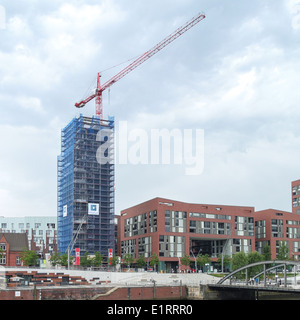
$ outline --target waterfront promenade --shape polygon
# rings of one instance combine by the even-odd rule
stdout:
[[[50,273],[63,274],[75,277],[83,277],[91,285],[95,285],[101,283],[102,286],[108,285],[110,286],[114,285],[121,286],[145,286],[149,285],[153,286],[154,282],[156,286],[165,285],[194,285],[196,286],[202,284],[216,284],[221,278],[214,277],[213,274],[199,273],[168,273],[146,272],[134,272],[130,271],[124,272],[95,271],[85,270],[72,270],[49,268],[50,269],[32,268],[5,268],[5,272],[24,272],[22,271],[50,274]]]

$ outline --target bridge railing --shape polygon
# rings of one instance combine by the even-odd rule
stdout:
[[[284,271],[284,276],[283,283],[286,288],[287,284],[287,270],[286,266],[289,265],[300,266],[300,261],[278,260],[272,260],[270,261],[263,261],[250,264],[247,265],[237,269],[221,279],[218,283],[218,284],[222,284],[227,280],[229,280],[230,284],[232,284],[233,276],[242,271],[245,271],[245,285],[249,285],[248,269],[254,267],[259,266],[263,266],[263,271],[260,272],[251,278],[254,280],[262,275],[263,275],[263,284],[266,288],[267,284],[267,273],[273,269],[280,268],[278,267],[283,267]],[[294,272],[295,280],[296,278],[296,269]],[[267,268],[268,265],[272,265],[272,267]]]

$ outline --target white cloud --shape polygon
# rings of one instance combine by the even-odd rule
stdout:
[[[112,25],[122,21],[124,14],[113,1],[106,1],[106,0],[96,5],[91,5],[87,4],[77,5],[69,3],[62,3],[57,10],[39,15],[30,20],[18,15],[13,16],[9,19],[7,29],[4,35],[8,36],[10,42],[14,43],[11,51],[0,51],[0,58],[2,62],[0,68],[0,73],[3,74],[0,81],[3,84],[8,85],[17,84],[21,87],[25,86],[48,91],[58,83],[63,87],[61,82],[67,70],[73,75],[76,71],[81,70],[100,54],[101,44],[103,36],[105,36],[105,29]]]
[[[17,15],[10,18],[7,23],[7,32],[11,33],[11,36],[21,39],[27,38],[32,36],[32,31],[29,25],[24,18],[21,17]]]
[[[237,79],[237,85],[236,85],[229,90],[222,98],[222,100],[226,103],[237,99],[241,102],[246,102],[253,97],[255,92],[254,93],[253,84],[255,83],[256,79],[256,73],[254,69],[253,68],[250,72],[246,72],[244,73],[238,74]]]
[[[292,28],[296,30],[300,29],[300,1],[298,0],[287,0],[286,3],[286,5],[291,15],[291,24]]]
[[[181,129],[196,128],[205,129],[205,166],[203,174],[196,178],[188,178],[176,168],[166,167],[119,168],[117,184],[117,211],[124,208],[129,197],[132,205],[153,196],[175,196],[184,201],[226,203],[247,202],[242,204],[263,206],[264,199],[259,195],[276,172],[281,186],[297,171],[299,134],[298,133],[300,92],[298,88],[300,68],[299,55],[299,43],[295,40],[300,27],[300,1],[287,0],[281,4],[270,0],[249,2],[233,1],[229,3],[203,0],[200,8],[206,12],[207,18],[193,30],[132,74],[115,86],[111,94],[111,106],[104,106],[120,120],[128,120],[131,127],[149,130],[155,128]],[[59,153],[60,131],[76,113],[73,104],[85,91],[99,69],[105,69],[145,50],[188,19],[200,9],[196,0],[143,3],[139,0],[126,3],[120,0],[88,1],[64,1],[47,2],[30,1],[16,5],[11,1],[6,3],[6,29],[1,31],[0,62],[0,106],[1,110],[0,131],[0,206],[8,212],[10,201],[17,207],[24,208],[28,214],[39,211],[47,214],[56,212],[56,157]],[[80,112],[87,114],[95,108],[92,103]],[[227,187],[216,193],[212,192],[219,183]],[[128,176],[134,187],[128,196]],[[275,199],[282,198],[278,188]],[[240,191],[242,187],[247,189],[246,193]]]
[[[36,97],[31,97],[21,96],[16,99],[18,104],[23,108],[26,110],[27,110],[42,114],[45,114],[45,111],[43,107],[42,106],[41,101],[40,99]]]
[[[44,215],[55,215],[56,205],[55,206],[56,191],[53,187],[56,182],[56,157],[58,153],[57,127],[52,123],[49,127],[43,128],[39,128],[31,126],[24,126],[20,127],[11,125],[0,125],[0,137],[7,137],[0,140],[0,183],[2,191],[2,196],[0,199],[0,207],[3,215],[36,215],[33,208],[36,206],[43,209]]]
[[[114,24],[118,23],[123,20],[124,15],[114,1],[108,1],[106,0],[96,5],[91,5],[87,4],[77,5],[69,3],[62,4],[58,9],[51,14],[42,15],[38,20],[40,24],[43,35],[40,44],[48,63],[53,64],[57,64],[62,68],[79,68],[87,63],[96,56],[98,55],[101,48],[101,39],[105,34],[105,30]]]

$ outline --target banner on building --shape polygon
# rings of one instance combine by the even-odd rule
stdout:
[[[88,214],[91,215],[99,215],[99,204],[89,203],[88,206]]]
[[[111,265],[111,260],[113,257],[113,250],[114,249],[110,248],[108,250],[109,265]]]
[[[79,266],[80,264],[80,248],[76,248],[75,251],[76,265]]]
[[[67,205],[63,206],[63,217],[66,217],[67,215]]]

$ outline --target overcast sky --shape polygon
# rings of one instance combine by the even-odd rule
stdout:
[[[116,212],[157,196],[186,202],[214,204],[253,206],[258,210],[270,208],[291,211],[291,181],[300,179],[299,165],[300,161],[300,106],[300,0],[254,0],[250,1],[232,0],[101,0],[71,1],[5,0],[0,3],[0,216],[56,215],[57,199],[57,156],[60,152],[60,131],[80,112],[89,116],[94,114],[94,100],[78,111],[73,104],[84,97],[95,84],[97,73],[143,53],[201,11],[206,14],[206,18],[162,51],[114,85],[109,92],[104,92],[104,116],[115,115],[117,132],[120,122],[126,121],[130,130],[145,130],[148,134],[154,129],[204,131],[204,166],[200,175],[186,175],[185,164],[121,164],[116,161]],[[106,81],[123,68],[126,64],[102,73],[102,82]]]

